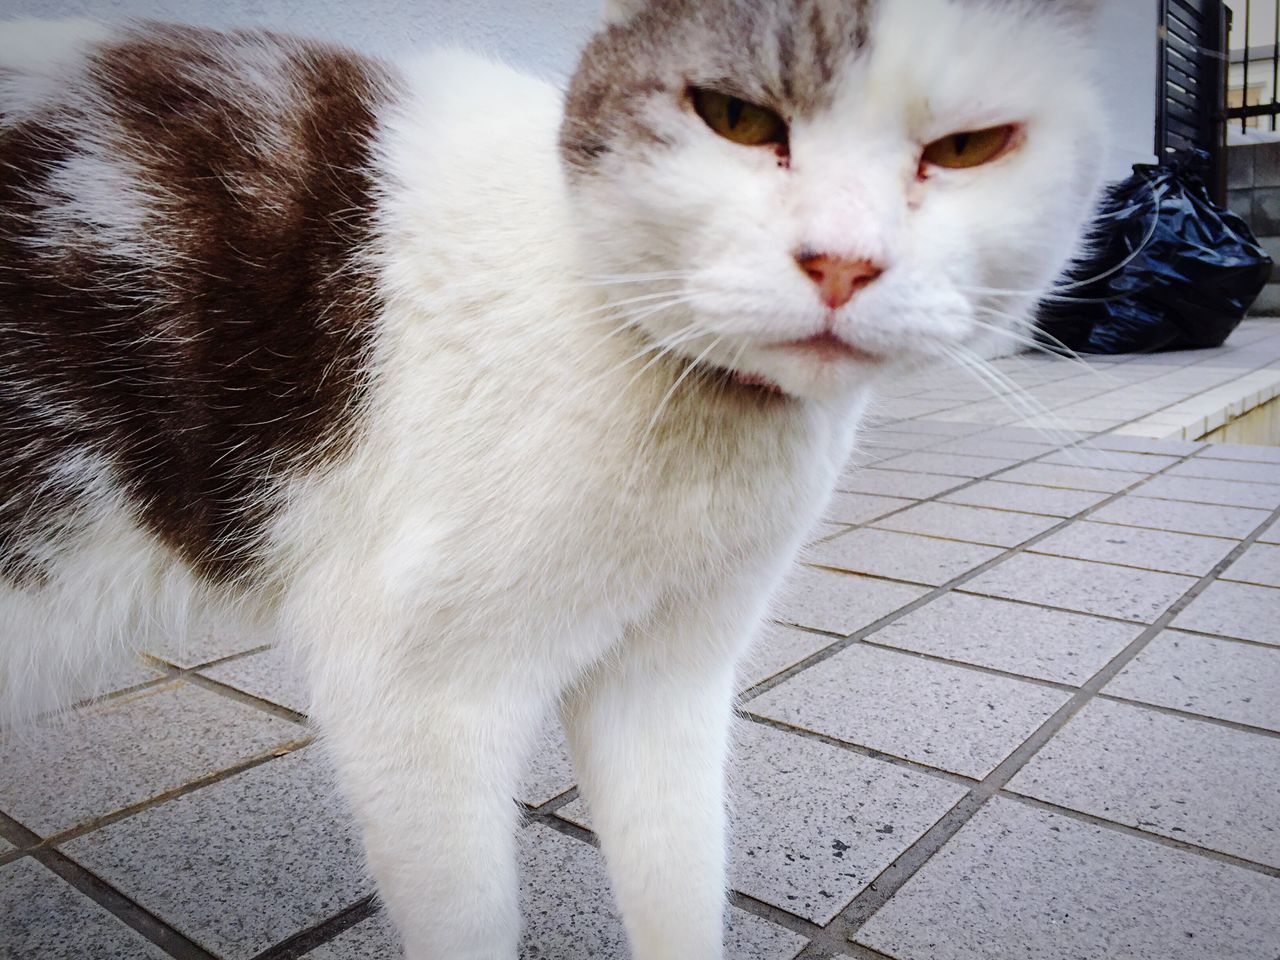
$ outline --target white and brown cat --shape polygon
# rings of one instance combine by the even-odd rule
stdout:
[[[0,44],[0,691],[11,718],[66,700],[103,660],[203,618],[246,617],[302,652],[317,720],[362,827],[369,863],[411,960],[512,960],[519,938],[512,793],[543,715],[560,711],[637,960],[718,960],[726,899],[723,780],[736,663],[848,454],[875,383],[953,353],[1001,345],[1076,249],[1097,183],[1102,119],[1090,69],[1089,0],[613,0],[567,92],[483,60],[451,55],[392,65],[324,44],[253,31],[218,33],[180,27],[4,24]]]

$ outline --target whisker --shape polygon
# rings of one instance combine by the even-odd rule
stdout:
[[[958,363],[960,369],[969,373],[992,392],[992,396],[1025,421],[1044,419],[1061,423],[1061,419],[1042,403],[973,351],[958,345],[952,345],[946,350]],[[1059,446],[1076,438],[1063,425],[1057,428],[1062,436],[1054,437],[1050,430],[1033,423],[1028,425]]]
[[[1008,331],[1001,327],[986,323],[976,318],[970,318],[973,323],[980,328],[1006,335],[1018,343],[1025,345],[1029,350],[1059,359],[1065,359],[1073,365],[1101,380],[1118,387],[1123,386],[1123,382],[1111,374],[1089,363],[1080,355],[1053,337],[1058,347],[1051,348],[1029,336],[1016,331]],[[978,309],[992,316],[1008,320],[1014,323],[1022,323],[1021,318],[979,304]]]
[[[1159,205],[1163,195],[1155,184],[1147,184],[1156,211],[1152,217],[1152,221],[1142,240],[1132,252],[1116,265],[1092,277],[1067,283],[1054,283],[1048,288],[1051,293],[1035,290],[1008,290],[973,288],[960,288],[967,293],[977,295],[1010,296],[1028,296],[1044,299],[1056,296],[1058,292],[1086,287],[1119,273],[1147,249],[1159,227]],[[1069,297],[1064,302],[1073,302]],[[1090,302],[1081,298],[1080,302]]]

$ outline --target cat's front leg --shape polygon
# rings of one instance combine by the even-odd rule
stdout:
[[[726,902],[726,816],[724,806],[724,774],[732,712],[734,660],[731,650],[699,648],[699,655],[689,656],[689,645],[705,644],[706,636],[685,636],[676,627],[660,640],[649,638],[612,656],[565,704],[565,721],[584,798],[600,838],[635,960],[722,960]]]
[[[403,664],[390,667],[352,658],[328,664],[316,686],[316,713],[363,833],[367,860],[378,884],[379,894],[402,940],[405,960],[516,960],[520,925],[514,839],[518,813],[513,797],[522,766],[547,704],[516,676],[499,677],[490,669],[476,669],[471,678]]]

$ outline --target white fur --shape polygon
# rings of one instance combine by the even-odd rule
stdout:
[[[879,3],[867,53],[839,76],[832,108],[815,117],[797,117],[791,125],[789,168],[780,168],[772,153],[708,135],[701,119],[678,102],[657,99],[646,119],[673,147],[648,152],[639,164],[623,153],[605,160],[605,176],[587,179],[578,198],[587,245],[600,275],[653,271],[663,278],[648,286],[627,285],[632,295],[659,291],[691,299],[687,309],[667,309],[642,318],[657,339],[694,329],[678,350],[693,358],[711,346],[706,360],[762,375],[793,393],[822,399],[925,361],[946,360],[957,346],[994,356],[1026,336],[1030,309],[1073,252],[1100,179],[1104,109],[1093,83],[1093,55],[1071,10],[1030,15],[1016,4],[905,0]],[[886,273],[838,312],[834,329],[846,340],[893,361],[878,367],[820,364],[772,346],[822,332],[829,312],[793,259],[800,250],[879,262]],[[915,183],[921,146],[945,135],[1008,123],[1026,124],[1026,144],[992,164],[967,171],[936,171],[926,184]],[[714,83],[718,66],[712,62],[692,83]]]
[[[204,589],[136,525],[106,472],[86,462],[67,469],[96,472],[103,490],[92,522],[62,543],[52,583],[36,592],[0,591],[9,631],[0,650],[0,689],[12,697],[17,676],[70,657],[82,637],[102,651],[136,638],[149,622],[173,629],[191,611],[222,616],[234,600],[303,652],[319,722],[361,822],[370,865],[411,960],[514,960],[519,928],[512,835],[518,814],[511,796],[543,716],[558,709],[567,727],[583,792],[590,803],[637,960],[719,960],[725,895],[723,780],[734,665],[847,457],[875,369],[772,355],[765,342],[810,333],[824,318],[811,285],[790,260],[797,245],[884,259],[892,269],[840,314],[850,338],[907,363],[982,339],[972,320],[975,287],[1044,285],[1070,252],[1092,187],[1093,94],[1067,80],[1084,54],[1036,25],[1014,30],[992,8],[967,22],[944,0],[884,4],[872,58],[847,76],[831,117],[794,130],[791,172],[718,139],[689,114],[665,118],[677,144],[661,161],[594,180],[571,198],[556,150],[561,94],[501,66],[458,56],[433,57],[408,69],[404,99],[382,119],[379,269],[388,305],[378,325],[374,398],[348,457],[292,483],[271,532],[268,582],[252,595],[228,599]],[[648,365],[647,340],[605,307],[616,294],[593,278],[640,270],[686,271],[699,308],[651,316],[642,323],[658,337],[694,321],[731,341],[708,355],[773,379],[797,398],[792,404],[745,404],[735,418],[710,386],[679,383],[673,364]],[[1028,147],[993,169],[937,178],[913,208],[909,171],[919,142],[962,128],[1015,120],[1029,123]]]

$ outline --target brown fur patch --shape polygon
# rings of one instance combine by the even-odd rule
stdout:
[[[561,139],[561,153],[572,173],[588,172],[607,155],[631,147],[670,142],[652,124],[648,109],[655,97],[679,98],[690,84],[709,87],[749,100],[791,118],[815,113],[829,105],[840,70],[868,45],[875,0],[653,0],[632,19],[598,34],[586,48],[570,87]]]
[[[364,394],[377,309],[373,270],[363,255],[372,237],[375,190],[369,167],[378,106],[390,96],[390,80],[378,64],[328,46],[285,41],[263,33],[220,34],[187,28],[148,28],[94,55],[85,84],[94,113],[59,112],[0,129],[0,397],[15,401],[0,433],[0,572],[13,576],[30,565],[31,545],[73,517],[87,492],[57,480],[56,471],[68,458],[88,452],[110,465],[144,524],[204,576],[224,583],[251,573],[283,479],[338,455],[350,439]],[[148,209],[139,243],[151,256],[94,242],[92,224],[60,224],[56,235],[48,218],[54,174],[94,136],[104,139],[134,169]],[[42,250],[37,242],[54,235],[63,242]]]

